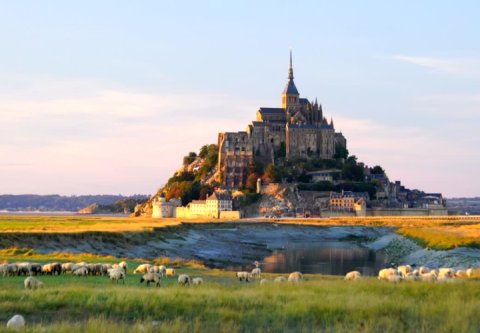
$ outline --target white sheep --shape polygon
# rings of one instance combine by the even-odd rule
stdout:
[[[165,276],[168,277],[174,277],[176,273],[174,268],[166,268],[165,271]]]
[[[29,276],[24,281],[24,285],[25,289],[29,289],[32,290],[40,288],[43,288],[44,286],[43,282],[40,281],[33,277]]]
[[[438,273],[438,277],[443,276],[445,276],[447,278],[453,278],[455,275],[455,271],[451,268],[439,268]]]
[[[250,279],[252,278],[252,274],[250,272],[244,271],[239,271],[241,272],[236,272],[236,277],[241,281],[246,280],[244,281],[249,282],[249,278]]]
[[[83,263],[76,263],[78,264],[73,264],[71,267],[72,275],[73,273],[73,272],[77,270],[77,269],[82,267],[86,267],[87,266]]]
[[[419,270],[415,270],[411,272],[408,272],[404,277],[405,280],[410,281],[416,281],[420,279],[420,275],[418,271]]]
[[[268,279],[264,278],[260,280],[260,285],[265,285],[270,283],[270,281]]]
[[[150,283],[156,283],[154,284],[158,287],[160,286],[161,276],[159,273],[150,272],[148,273],[143,275],[140,281],[140,283],[143,283],[145,281],[147,284],[148,287]]]
[[[437,274],[435,270],[432,270],[427,273],[421,274],[420,275],[420,280],[427,282],[433,282],[437,280]]]
[[[161,268],[161,266],[160,266],[155,265],[151,267],[149,271],[150,273],[154,273],[158,274],[162,277],[164,276],[164,272]]]
[[[24,328],[25,326],[25,321],[24,316],[16,314],[18,315],[14,315],[9,321],[8,319],[7,326],[6,324],[7,329],[16,330],[20,330]]]
[[[418,271],[420,275],[425,274],[430,272],[430,269],[424,266],[420,266],[422,267],[419,267]]]
[[[69,271],[72,271],[72,269],[74,265],[73,263],[69,262],[67,263],[62,263],[61,266],[63,275],[64,274]]]
[[[402,279],[402,277],[401,272],[400,274],[394,275],[389,275],[386,280],[390,282],[397,283],[401,281]]]
[[[87,267],[83,266],[81,266],[76,269],[72,271],[72,274],[76,276],[85,276],[85,278],[88,274],[88,270]]]
[[[128,266],[127,262],[123,261],[122,261],[117,265],[120,267],[124,270],[125,274],[127,272]]]
[[[184,285],[189,285],[191,282],[192,281],[189,275],[185,274],[180,274],[178,278],[178,284],[181,285],[186,286]]]
[[[203,284],[203,279],[200,277],[196,277],[192,279],[192,284],[195,285],[199,285]]]
[[[140,264],[133,272],[133,274],[139,273],[143,273],[142,274],[148,273],[152,266],[151,264]]]
[[[405,276],[412,271],[412,269],[410,265],[400,265],[399,267],[398,265],[397,271],[402,273],[403,276]]]
[[[108,269],[108,271],[109,279],[113,282],[114,280],[117,284],[119,280],[122,280],[123,284],[125,284],[125,270],[124,272],[123,268],[110,268],[112,269]]]
[[[159,266],[159,270],[162,274],[163,275],[165,276],[166,274],[166,269],[167,269],[165,265],[159,265],[158,268]]]
[[[467,274],[465,270],[457,270],[455,273],[455,277],[458,278],[467,278]]]
[[[474,269],[472,268],[470,268],[466,270],[466,274],[467,278],[473,278],[474,274]]]
[[[252,277],[259,278],[261,277],[261,269],[257,267],[253,269],[252,269],[251,273]]]
[[[282,276],[278,276],[280,277],[276,277],[274,280],[274,283],[285,283],[287,282],[287,278],[286,278]]]
[[[361,279],[361,273],[358,271],[351,271],[346,274],[344,280],[351,281],[355,281]]]
[[[303,281],[303,275],[302,273],[297,271],[298,272],[293,272],[289,275],[288,280],[288,282],[297,283]]]
[[[390,280],[390,276],[398,276],[399,274],[400,273],[396,270],[392,268],[384,268],[386,269],[381,269],[378,274],[378,279],[381,280],[385,280],[389,281]]]
[[[16,264],[12,263],[13,264],[6,264],[2,265],[2,270],[4,278],[6,276],[11,276],[16,275],[18,271],[18,267]]]

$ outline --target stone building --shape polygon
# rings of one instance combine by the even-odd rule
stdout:
[[[323,113],[322,106],[318,104],[317,99],[313,102],[301,97],[295,85],[294,81],[291,52],[288,73],[288,81],[281,95],[281,107],[260,107],[256,113],[256,119],[249,124],[245,132],[229,132],[219,133],[218,140],[219,152],[218,169],[223,176],[223,185],[229,188],[245,185],[248,175],[248,167],[255,161],[259,161],[265,164],[274,163],[275,153],[285,154],[286,159],[298,158],[309,158],[332,159],[335,153],[335,145],[342,145],[346,147],[346,140],[341,133],[335,133],[333,121],[328,122]]]
[[[215,192],[204,200],[194,200],[185,207],[176,207],[176,217],[183,218],[212,218],[216,219],[221,218],[232,218],[236,219],[240,218],[240,212],[232,210],[233,206],[231,196],[227,192],[223,191],[224,192]]]
[[[176,217],[176,208],[181,206],[181,199],[172,199],[168,202],[165,197],[162,193],[159,198],[154,201],[152,205],[152,218],[167,218]]]

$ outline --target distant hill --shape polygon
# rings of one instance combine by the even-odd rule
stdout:
[[[94,204],[101,205],[111,205],[119,201],[131,199],[136,200],[147,199],[150,197],[146,195],[123,196],[121,195],[88,195],[72,196],[50,195],[34,195],[27,194],[23,195],[0,195],[0,210],[17,211],[70,211],[75,212],[81,209]]]

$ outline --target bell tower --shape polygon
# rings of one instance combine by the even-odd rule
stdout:
[[[290,60],[288,72],[288,81],[286,86],[282,93],[282,107],[286,110],[291,109],[295,109],[299,104],[299,94],[293,80],[294,80],[292,61],[292,51],[290,51]]]

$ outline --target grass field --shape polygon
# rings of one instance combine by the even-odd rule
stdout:
[[[297,285],[274,285],[260,286],[258,282],[240,283],[234,278],[233,273],[196,267],[182,266],[177,271],[203,277],[205,284],[201,286],[179,287],[174,279],[163,279],[161,288],[139,284],[140,275],[128,275],[125,285],[112,283],[106,277],[39,276],[46,286],[43,290],[27,291],[23,289],[23,277],[12,277],[0,278],[0,322],[4,323],[13,315],[19,313],[25,316],[27,323],[27,331],[68,332],[283,332],[433,332],[477,332],[480,324],[480,281],[476,280],[433,284],[418,282],[408,282],[392,284],[371,278],[355,282],[344,282],[341,277],[309,275],[304,283]],[[269,274],[265,276],[271,278],[278,275]]]
[[[347,282],[337,276],[307,275],[304,283],[297,285],[274,285],[260,286],[258,280],[250,283],[239,283],[232,272],[208,269],[198,263],[158,258],[157,262],[176,267],[178,272],[202,277],[206,283],[201,286],[179,287],[174,279],[163,279],[160,288],[139,284],[140,275],[128,274],[126,284],[113,284],[105,277],[39,276],[45,284],[44,290],[26,291],[23,287],[24,277],[0,277],[0,331],[4,331],[6,320],[20,312],[27,320],[26,332],[229,332],[460,332],[478,332],[480,328],[480,279],[462,280],[452,283],[405,282],[393,284],[370,278],[355,282]],[[322,221],[321,225],[372,225],[397,227],[398,231],[430,246],[448,247],[454,245],[464,245],[471,241],[478,242],[479,220],[423,219],[376,218],[372,219],[333,219]],[[87,217],[14,217],[0,217],[0,233],[42,232],[75,232],[106,231],[110,232],[143,231],[162,226],[180,224],[175,219],[167,222],[145,219],[137,220]],[[0,261],[31,261],[42,262],[57,261],[118,262],[121,258],[105,257],[89,254],[75,254],[63,253],[39,254],[30,249],[9,248],[0,250]],[[287,223],[320,224],[310,221],[289,221]],[[140,261],[129,260],[129,267],[135,267]],[[271,280],[280,274],[263,274]]]

